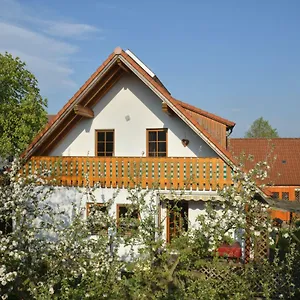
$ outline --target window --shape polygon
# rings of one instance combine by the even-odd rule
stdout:
[[[114,130],[97,130],[96,133],[96,156],[113,156],[114,154]]]
[[[101,203],[87,203],[87,220],[89,228],[92,234],[106,234],[108,229],[108,208],[105,204]]]
[[[282,199],[285,200],[289,200],[289,192],[282,192]]]
[[[273,193],[272,197],[276,199],[280,198],[279,197],[279,192],[273,192]]]
[[[4,218],[2,219],[1,217],[0,222],[0,231],[1,231],[3,235],[7,235],[11,233],[12,233],[13,229],[13,222],[11,218],[6,219]]]
[[[167,155],[167,129],[147,129],[147,156],[152,157],[166,157]]]
[[[298,190],[296,190],[295,193],[295,200],[298,202],[300,202],[300,191]]]
[[[139,225],[139,211],[131,204],[123,204],[121,205],[117,205],[117,223],[118,231],[122,234],[126,235],[130,235],[132,234],[135,229],[136,231]]]

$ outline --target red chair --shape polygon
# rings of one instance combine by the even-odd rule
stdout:
[[[239,242],[235,242],[234,244],[230,245],[229,245],[225,243],[220,246],[217,251],[219,256],[222,257],[233,259],[240,259],[242,256],[242,251],[241,246]]]

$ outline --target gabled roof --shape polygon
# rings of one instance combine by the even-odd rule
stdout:
[[[76,104],[80,104],[84,106],[92,106],[96,103],[88,98],[88,94],[91,89],[97,90],[97,83],[107,85],[120,77],[125,68],[129,70],[139,77],[156,94],[186,123],[195,131],[224,159],[229,163],[232,163],[233,159],[228,151],[223,146],[219,145],[218,141],[206,131],[204,127],[199,124],[195,118],[191,117],[183,107],[183,103],[173,98],[162,84],[156,78],[151,76],[130,56],[120,48],[116,48],[115,50],[93,74],[64,106],[59,112],[47,125],[43,131],[39,133],[24,153],[24,157],[28,158],[33,155],[39,155],[47,153],[45,147],[40,146],[47,140],[51,140],[52,144],[55,140],[48,137],[55,132],[61,136],[65,134],[80,118],[74,116],[73,109]],[[214,115],[215,120],[220,118]],[[98,99],[100,97],[93,97]],[[232,121],[230,124],[234,124]]]
[[[262,138],[231,138],[229,141],[229,148],[235,155],[239,155],[244,152],[247,156],[250,154],[254,156],[254,162],[246,161],[246,167],[251,168],[255,162],[269,160],[271,165],[269,177],[270,182],[278,186],[300,186],[300,138],[276,138],[272,139]]]
[[[184,122],[210,146],[230,167],[234,168],[236,164],[236,160],[226,148],[218,142],[218,140],[208,132],[194,116],[188,113],[188,110],[192,110],[199,114],[217,121],[230,128],[234,127],[235,123],[224,119],[199,109],[177,100],[171,96],[169,92],[156,76],[152,76],[142,68],[140,64],[124,51],[121,48],[117,47],[102,64],[64,106],[58,113],[35,138],[24,152],[22,157],[26,160],[35,155],[47,155],[52,147],[67,134],[82,117],[75,114],[74,109],[76,105],[80,105],[84,107],[91,108],[96,104],[119,79],[124,74],[130,72],[134,74],[143,82]],[[258,193],[262,193],[258,188]]]

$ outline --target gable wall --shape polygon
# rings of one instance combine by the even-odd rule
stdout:
[[[217,157],[217,154],[177,116],[169,116],[162,111],[161,105],[161,101],[152,91],[133,74],[127,74],[122,77],[102,99],[93,108],[95,116],[93,119],[82,119],[57,146],[50,154],[50,156],[95,156],[95,130],[100,129],[115,129],[115,156],[139,156],[146,155],[146,128],[168,128],[168,157]],[[184,138],[190,141],[189,145],[185,148],[180,141]],[[129,115],[130,121],[124,118]]]

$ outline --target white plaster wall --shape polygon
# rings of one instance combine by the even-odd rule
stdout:
[[[205,214],[205,202],[201,201],[189,201],[188,203],[189,207],[188,214],[189,221],[191,228],[195,228],[199,227],[196,225],[198,224],[197,219],[198,216],[201,215]]]
[[[91,199],[85,197],[83,189],[72,187],[73,188],[61,187],[56,187],[48,202],[51,203],[52,207],[56,207],[66,212],[62,216],[65,225],[68,226],[76,213],[80,210],[83,218],[86,218],[86,203],[91,201]],[[129,194],[127,189],[99,188],[94,191],[96,202],[101,203],[105,203],[114,198],[114,202],[109,212],[110,215],[116,218],[117,208],[117,204],[129,204],[132,202],[126,198],[128,198]],[[205,202],[201,201],[188,201],[188,210],[189,228],[198,228],[196,218],[201,214],[205,214]],[[167,211],[164,202],[160,203],[158,202],[159,197],[152,194],[150,191],[145,198],[148,204],[151,199],[159,205],[160,205],[160,219],[164,228],[163,229],[163,238],[166,239],[167,225]],[[119,255],[125,260],[129,260],[132,255],[138,255],[138,249],[140,246],[135,245],[127,246],[121,245],[119,249]],[[165,191],[163,192],[165,199],[168,195],[172,195],[172,192]],[[208,192],[198,192],[196,195],[201,196],[202,194],[207,196]],[[242,246],[243,251],[244,249],[244,241],[239,240]],[[211,196],[216,196],[216,192],[209,192]],[[236,239],[237,239],[233,231],[231,236]]]
[[[48,200],[52,207],[65,212],[61,217],[67,227],[71,223],[73,218],[79,210],[85,220],[86,216],[86,206],[87,202],[91,202],[91,198],[87,198],[84,193],[84,188],[66,187],[56,187]],[[127,189],[99,188],[93,192],[97,203],[105,203],[114,198],[114,201],[109,212],[110,215],[116,218],[117,208],[117,204],[130,204],[131,202],[128,198],[129,194]],[[204,202],[200,201],[188,201],[189,208],[188,215],[190,226],[195,227],[197,215],[204,213]],[[159,197],[154,195],[155,191],[150,191],[145,197],[146,202],[152,201],[161,207],[160,212],[160,217],[163,227],[164,227],[163,234],[164,239],[166,239],[166,229],[167,225],[166,216],[166,209],[163,203],[159,204]],[[138,246],[134,245],[125,247],[124,245],[120,245],[119,254],[124,260],[130,259],[131,255],[138,255]],[[167,191],[164,191],[164,196],[168,195]]]
[[[66,225],[70,224],[71,221],[76,212],[74,211],[80,209],[82,212],[82,217],[86,219],[86,206],[87,202],[92,202],[91,198],[87,198],[84,194],[84,188],[66,187],[56,187],[49,200],[53,207],[56,207],[66,212],[63,217]],[[128,198],[129,194],[127,189],[99,188],[93,192],[97,203],[105,203],[112,199],[113,199],[114,203],[108,213],[116,219],[117,207],[118,204],[129,204],[132,202]],[[205,202],[201,201],[192,201],[188,201],[188,212],[189,226],[192,228],[196,228],[197,220],[196,220],[199,215],[205,213]],[[150,191],[145,197],[146,201],[157,201],[157,206],[160,205],[160,218],[164,228],[164,235],[166,238],[166,228],[167,224],[166,219],[167,211],[163,201],[159,204],[159,195],[156,196],[157,191]],[[212,191],[213,192],[198,192],[196,196],[201,197],[201,195],[206,195],[216,196],[216,192]],[[163,190],[163,197],[167,199],[168,195],[172,196],[174,192]],[[181,199],[179,195],[177,199]]]
[[[141,156],[143,152],[146,155],[146,128],[168,128],[168,157],[217,157],[216,153],[177,116],[169,116],[161,110],[161,101],[145,84],[138,79],[134,74],[129,75],[124,75],[114,86],[96,105],[93,109],[95,114],[94,119],[82,119],[58,145],[50,154],[50,156],[95,156],[95,130],[100,129],[115,129],[115,156]],[[180,141],[184,138],[190,141],[188,146],[184,147]],[[127,116],[130,118],[128,121],[124,118]]]
[[[58,211],[64,211],[61,217],[65,225],[66,226],[70,225],[74,216],[79,212],[82,214],[82,218],[86,220],[87,214],[86,207],[88,202],[93,202],[92,198],[85,195],[85,191],[83,188],[67,187],[56,187],[54,191],[50,196],[47,203],[49,204]],[[127,189],[99,188],[94,191],[94,195],[97,203],[105,203],[113,199],[113,204],[110,209],[109,214],[116,219],[117,209],[117,204],[128,204],[132,203],[128,198],[129,194]],[[138,249],[143,245],[136,245],[126,246],[121,244],[118,250],[118,254],[123,260],[128,261],[133,256],[138,255]],[[152,199],[155,201],[155,198],[152,198],[152,193],[148,193],[145,198],[148,202]],[[110,234],[114,234],[114,233],[110,231]]]

